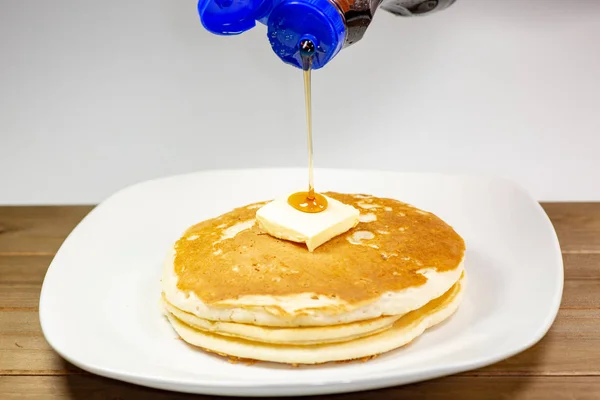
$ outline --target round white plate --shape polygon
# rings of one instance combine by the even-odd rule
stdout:
[[[541,207],[524,191],[513,183],[495,178],[372,171],[316,170],[316,189],[370,194],[396,198],[435,213],[454,227],[467,243],[466,265],[469,281],[463,304],[450,320],[430,330],[411,344],[370,361],[296,368],[266,363],[252,365],[232,364],[221,358],[190,347],[180,340],[162,315],[159,306],[161,265],[171,245],[188,226],[245,204],[270,198],[306,186],[306,169],[270,169],[265,170],[212,171],[172,177],[141,183],[120,191],[98,206],[79,224],[65,241],[50,266],[43,285],[40,303],[40,320],[46,340],[66,360],[93,373],[146,386],[193,393],[250,396],[312,395],[371,389],[420,381],[488,365],[527,349],[542,338],[555,318],[561,299],[563,283],[562,257],[554,229]]]

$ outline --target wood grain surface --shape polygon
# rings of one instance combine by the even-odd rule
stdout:
[[[544,339],[527,351],[488,367],[458,375],[407,386],[352,394],[315,397],[319,399],[434,399],[600,399],[600,203],[549,203],[543,205],[555,227],[561,244],[565,266],[565,285],[561,309],[555,323]],[[37,312],[41,285],[48,266],[61,243],[80,220],[91,210],[92,206],[60,207],[0,207],[0,399],[189,399],[206,399],[210,397],[182,395],[145,388],[91,375],[61,359],[48,345],[42,336]]]

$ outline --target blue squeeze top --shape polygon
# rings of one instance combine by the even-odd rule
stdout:
[[[300,54],[299,44],[300,40],[308,38],[315,44],[315,52],[312,58],[312,69],[319,69],[328,63],[342,48],[345,40],[346,30],[344,19],[337,7],[328,0],[199,0],[198,5],[198,10],[202,24],[210,32],[220,35],[231,35],[240,34],[254,27],[258,21],[268,26],[267,34],[273,50],[281,60],[302,69],[302,58]]]

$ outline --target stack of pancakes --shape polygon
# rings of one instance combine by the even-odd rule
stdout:
[[[274,238],[261,230],[255,220],[255,213],[265,202],[249,205],[190,227],[175,244],[165,266],[162,281],[164,311],[175,330],[184,341],[214,353],[237,358],[297,364],[310,364],[367,358],[405,345],[429,328],[450,316],[458,308],[464,287],[463,259],[465,251],[464,241],[450,226],[434,215],[396,200],[363,195],[325,194],[330,197],[354,206],[361,212],[359,225],[347,232],[332,239],[310,254],[304,245]]]

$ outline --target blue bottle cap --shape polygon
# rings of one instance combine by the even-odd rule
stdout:
[[[267,15],[272,5],[272,0],[199,0],[198,5],[198,10],[202,25],[209,31],[215,34],[222,35],[233,35],[242,33],[252,28],[256,25],[256,20],[260,19]]]
[[[312,69],[319,69],[325,65],[342,49],[346,34],[344,18],[338,8],[328,0],[284,0],[271,11],[267,21],[268,29],[268,36],[273,50],[280,59],[287,63],[299,68],[303,67],[299,44],[301,40],[308,38],[315,44],[315,51],[312,57]]]

